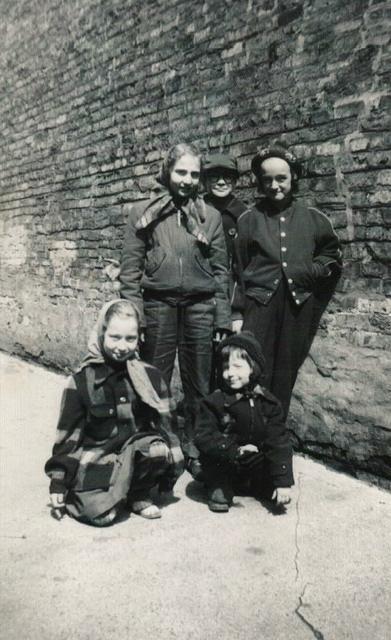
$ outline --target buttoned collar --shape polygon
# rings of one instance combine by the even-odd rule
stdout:
[[[126,366],[112,366],[106,362],[97,364],[94,368],[95,370],[94,386],[97,387],[103,385],[111,376],[123,374],[124,376],[126,373]]]
[[[288,218],[292,216],[296,208],[296,202],[295,198],[292,198],[289,203],[287,203],[285,207],[281,209],[275,206],[271,201],[266,198],[262,198],[257,201],[256,205],[259,210],[265,213],[269,217],[273,217],[271,218],[282,216],[285,218]]]
[[[225,392],[224,405],[228,408],[240,401],[246,399],[261,397],[266,397],[264,388],[257,384],[253,389],[248,391],[242,392],[231,393]]]
[[[228,196],[229,200],[214,198],[209,195],[205,196],[205,202],[209,204],[220,211],[220,213],[228,213],[235,221],[246,209],[246,205],[240,200],[233,195]],[[219,200],[224,200],[224,202],[220,203]],[[221,204],[221,206],[218,205]]]

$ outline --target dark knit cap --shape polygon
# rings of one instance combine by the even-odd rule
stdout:
[[[218,170],[222,170],[233,175],[237,178],[239,177],[239,173],[236,159],[228,155],[222,154],[211,154],[206,157],[203,165],[203,169],[204,173],[213,172],[217,172]]]
[[[221,351],[225,348],[223,347],[232,346],[245,350],[252,359],[259,367],[262,375],[264,372],[266,367],[266,363],[260,343],[257,340],[252,332],[245,330],[239,333],[233,334],[219,343],[217,352],[221,357]]]
[[[256,154],[253,158],[251,164],[251,171],[259,178],[261,163],[268,158],[280,158],[286,161],[292,170],[299,178],[301,175],[301,165],[298,159],[294,154],[283,147],[278,145],[263,147],[264,148],[259,147]]]

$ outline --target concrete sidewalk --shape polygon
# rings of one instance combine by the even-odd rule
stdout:
[[[160,640],[304,640],[313,638],[329,640],[389,640],[391,636],[391,494],[332,471],[301,457],[295,457],[296,483],[293,502],[287,514],[275,516],[251,498],[239,497],[228,514],[211,514],[203,501],[202,487],[185,474],[175,488],[175,499],[164,505],[162,520],[148,521],[134,515],[105,530],[84,526],[66,517],[59,522],[50,517],[48,505],[48,482],[42,471],[52,446],[64,377],[0,353],[1,379],[1,484],[0,489],[1,583],[1,640],[146,640],[152,638]]]

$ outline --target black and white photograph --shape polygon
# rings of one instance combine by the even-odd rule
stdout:
[[[379,0],[0,0],[0,592],[1,640],[390,640],[391,628],[391,1]]]

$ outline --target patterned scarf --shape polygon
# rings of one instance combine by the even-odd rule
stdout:
[[[136,223],[136,229],[145,229],[153,222],[175,211],[181,211],[184,220],[186,228],[190,234],[194,236],[198,241],[209,246],[209,241],[200,228],[200,224],[205,221],[206,215],[206,207],[203,199],[199,197],[189,199],[188,202],[179,206],[175,203],[171,194],[165,187],[158,185],[153,191],[150,202],[147,205],[143,213]]]
[[[130,359],[126,360],[127,371],[131,382],[136,392],[144,403],[156,410],[161,414],[165,415],[169,415],[169,401],[168,397],[160,397],[153,386],[147,372],[145,363],[140,360],[136,352]],[[91,332],[88,342],[88,353],[83,360],[77,371],[79,371],[92,364],[100,364],[105,362],[103,347],[103,338],[104,334],[103,327],[104,320],[106,313],[111,306],[120,300],[116,299],[110,301],[103,306],[100,312],[96,323]]]

